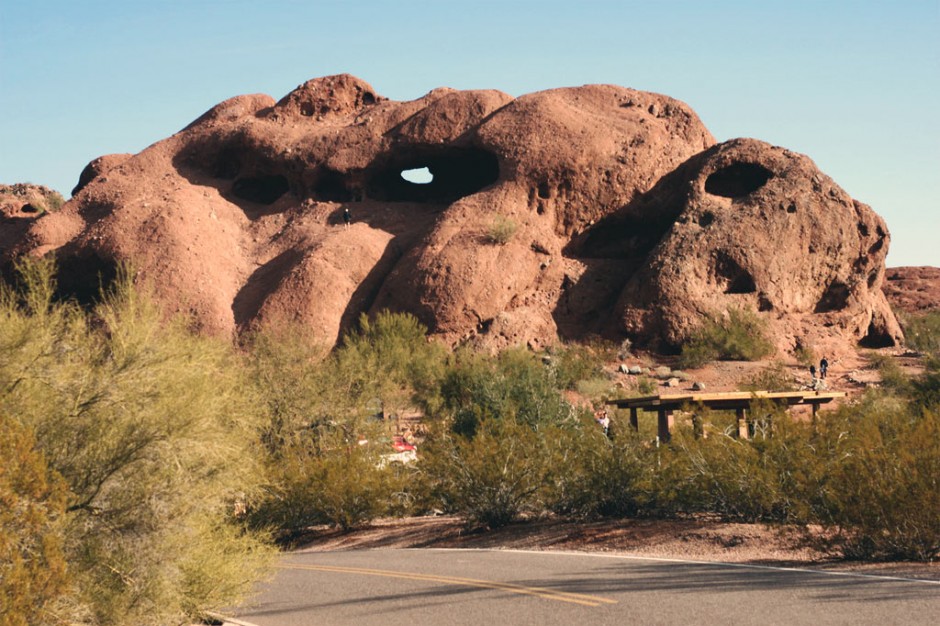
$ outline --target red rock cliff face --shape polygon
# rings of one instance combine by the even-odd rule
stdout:
[[[341,75],[310,80],[277,102],[265,95],[241,96],[221,103],[179,133],[137,154],[99,158],[84,171],[72,200],[59,212],[39,218],[4,255],[55,253],[63,264],[63,288],[86,296],[100,271],[131,258],[170,309],[187,312],[208,332],[230,333],[267,321],[293,319],[308,324],[330,344],[360,315],[386,308],[414,313],[438,336],[451,343],[470,340],[495,347],[516,343],[542,344],[595,333],[674,345],[681,342],[704,314],[736,305],[759,311],[775,323],[783,346],[827,336],[891,343],[901,335],[880,290],[889,235],[882,220],[866,206],[852,200],[805,157],[749,139],[718,145],[688,105],[664,96],[604,85],[549,90],[515,98],[500,92],[438,89],[412,102],[391,102],[355,76]],[[424,184],[406,181],[401,172],[427,167],[434,179]],[[348,229],[340,216],[346,208],[353,217]]]

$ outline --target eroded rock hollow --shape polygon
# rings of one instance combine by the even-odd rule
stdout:
[[[277,102],[265,95],[240,96],[219,104],[178,133],[135,155],[111,155],[94,160],[82,173],[72,199],[59,211],[35,218],[24,235],[0,251],[5,256],[55,254],[63,267],[62,289],[85,298],[90,284],[120,261],[131,259],[170,310],[186,312],[206,331],[229,334],[267,321],[294,320],[309,325],[325,342],[333,342],[362,314],[385,309],[412,312],[446,342],[474,341],[494,348],[523,342],[534,346],[596,334],[614,339],[624,337],[667,349],[677,347],[706,315],[741,306],[767,317],[782,348],[846,339],[884,345],[900,340],[900,331],[881,290],[889,235],[883,220],[836,185],[805,156],[747,138],[718,144],[689,106],[665,96],[605,84],[549,90],[514,98],[502,92],[438,89],[410,103],[387,100],[361,79],[342,74],[308,81]],[[348,228],[341,217],[345,208],[353,215]],[[410,170],[425,172],[415,183]]]

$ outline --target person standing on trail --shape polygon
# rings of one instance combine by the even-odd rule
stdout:
[[[809,368],[810,373],[813,380],[813,382],[815,382],[817,377],[816,374],[816,369],[815,365],[810,365]]]
[[[348,207],[344,207],[343,212],[343,216],[342,214],[345,229],[348,229],[352,219],[352,217]]]
[[[827,376],[827,372],[829,363],[825,355],[820,362],[820,368],[819,370],[821,379],[825,379]]]

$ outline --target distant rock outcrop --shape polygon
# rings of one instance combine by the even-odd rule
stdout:
[[[932,310],[940,310],[940,267],[920,266],[916,267],[899,267],[887,269],[884,290],[888,300],[896,311],[902,311],[906,313],[921,313]]]
[[[82,174],[73,199],[62,210],[37,220],[4,255],[56,253],[66,273],[62,288],[82,297],[115,262],[131,258],[170,309],[186,312],[207,331],[229,333],[266,321],[293,319],[308,324],[330,343],[362,313],[386,308],[414,313],[446,342],[472,341],[495,347],[516,343],[537,345],[594,334],[635,339],[669,348],[681,343],[704,315],[736,306],[761,312],[776,329],[780,347],[850,339],[885,345],[899,340],[900,331],[881,290],[889,232],[872,209],[853,200],[804,156],[754,140],[735,140],[718,145],[689,106],[668,97],[604,84],[549,90],[514,98],[497,91],[435,90],[415,101],[394,103],[354,76],[342,75],[310,80],[277,102],[265,95],[240,96],[221,103],[180,132],[135,155],[112,155],[95,160]],[[429,183],[413,183],[401,173],[424,168],[434,177]],[[343,227],[342,209],[352,212],[352,225]]]

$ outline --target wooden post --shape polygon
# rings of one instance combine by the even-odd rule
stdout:
[[[630,424],[634,431],[638,433],[638,409],[634,407],[630,409]]]
[[[659,440],[663,443],[668,443],[671,437],[670,428],[673,423],[673,417],[672,412],[662,408],[658,410],[658,432]]]
[[[737,431],[737,438],[749,439],[749,433],[747,421],[747,413],[745,408],[741,407],[736,409]]]

